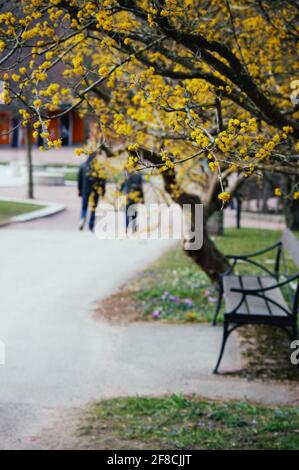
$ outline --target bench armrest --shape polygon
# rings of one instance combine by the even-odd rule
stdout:
[[[250,289],[234,288],[230,289],[230,292],[241,293],[245,295],[253,295],[257,294],[261,292],[265,292],[270,291],[274,289],[282,287],[292,282],[297,279],[299,279],[299,273],[295,275],[290,277],[284,281],[278,283],[264,288],[263,287],[255,289]]]
[[[243,255],[225,255],[227,259],[232,259],[236,260],[240,259],[245,260],[245,259],[254,257],[259,256],[270,251],[275,250],[273,249],[278,248],[281,246],[281,242],[278,242],[273,245],[269,247],[267,247],[256,252]]]
[[[226,255],[226,258],[233,261],[230,267],[223,275],[228,275],[232,273],[234,269],[238,262],[238,261],[242,261],[250,264],[260,269],[272,277],[278,278],[279,268],[279,262],[281,250],[282,243],[279,241],[273,245],[253,253],[242,255]],[[265,266],[256,260],[252,259],[253,258],[269,252],[276,249],[277,251],[275,267],[275,271],[273,272]]]

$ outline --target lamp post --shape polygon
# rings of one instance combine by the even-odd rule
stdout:
[[[31,134],[32,128],[30,122],[26,127],[26,149],[27,171],[27,196],[30,200],[34,198],[34,192],[33,173],[32,152],[32,147]]]

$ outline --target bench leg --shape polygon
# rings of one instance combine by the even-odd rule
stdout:
[[[218,298],[215,308],[214,316],[212,322],[212,326],[216,326],[216,323],[217,317],[219,313],[221,307],[223,295],[223,291],[222,282],[219,287],[219,291]]]
[[[229,335],[228,326],[228,322],[226,321],[224,321],[223,330],[223,336],[221,348],[218,360],[216,366],[213,371],[214,375],[218,373],[218,369],[223,356],[224,351],[226,342]]]

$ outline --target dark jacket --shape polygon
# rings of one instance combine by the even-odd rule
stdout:
[[[82,163],[79,169],[78,178],[78,190],[79,196],[83,197],[84,195],[88,195],[94,191],[101,195],[105,195],[106,185],[106,179],[102,178],[95,174],[96,172],[93,167],[93,163],[96,156],[89,156],[86,162]]]
[[[139,173],[131,173],[122,184],[121,187],[121,191],[124,195],[130,195],[130,193],[133,193],[135,197],[134,196],[131,200],[130,196],[128,196],[127,200],[127,204],[131,204],[139,202],[139,203],[143,203],[144,201],[143,184],[142,175]]]

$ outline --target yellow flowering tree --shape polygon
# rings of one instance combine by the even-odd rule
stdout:
[[[298,205],[299,174],[297,141],[299,134],[296,65],[298,5],[291,0],[139,0],[17,0],[6,2],[0,11],[0,71],[5,84],[4,101],[18,103],[22,125],[33,124],[35,138],[41,135],[45,141],[45,148],[59,147],[61,142],[50,138],[48,130],[50,117],[62,115],[76,108],[93,117],[97,132],[97,145],[108,147],[110,154],[115,153],[114,141],[128,150],[128,169],[142,170],[149,174],[161,174],[166,191],[178,204],[204,202],[206,218],[226,204],[245,179],[253,175],[261,176],[264,171],[284,173],[289,186],[281,194]],[[227,266],[227,262],[205,233],[203,250],[189,253],[205,270],[214,281]],[[67,104],[64,110],[57,111],[61,103]]]

